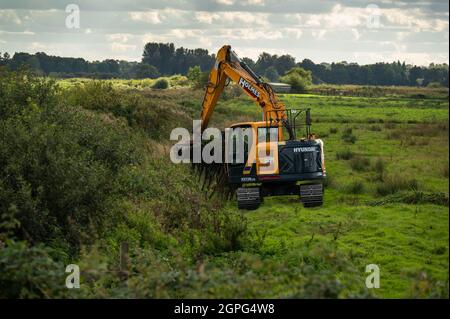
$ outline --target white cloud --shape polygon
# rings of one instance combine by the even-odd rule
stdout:
[[[81,30],[69,30],[63,27],[65,16],[64,10],[39,8],[38,2],[34,2],[33,7],[18,9],[0,9],[0,34],[2,51],[15,52],[30,50],[31,44],[48,46],[44,51],[56,54],[57,49],[67,56],[81,56],[89,59],[126,57],[130,60],[139,60],[145,42],[172,42],[178,47],[196,48],[201,47],[213,52],[228,42],[243,56],[257,57],[262,51],[279,54],[291,53],[298,59],[310,58],[317,62],[351,60],[361,63],[369,63],[403,56],[420,61],[430,58],[439,63],[448,61],[448,48],[443,49],[449,40],[448,6],[435,3],[431,5],[427,2],[401,2],[383,0],[376,2],[381,23],[379,28],[367,28],[368,14],[374,11],[366,9],[369,2],[354,0],[337,5],[329,1],[314,1],[298,0],[285,2],[277,0],[233,0],[199,1],[194,6],[183,0],[160,3],[144,0],[131,3],[121,2],[120,9],[113,0],[107,10],[102,10],[97,3],[91,2],[82,7]],[[14,1],[7,7],[14,7]]]
[[[145,12],[130,12],[129,14],[131,19],[135,21],[140,21],[145,22],[151,24],[157,24],[161,23],[161,20],[158,11],[149,11]]]
[[[198,22],[217,25],[227,25],[235,27],[245,25],[264,26],[268,25],[268,13],[255,13],[239,11],[221,12],[219,13],[215,12],[211,12],[201,11],[199,12],[195,12],[195,18]]]
[[[265,0],[242,0],[238,1],[234,0],[215,0],[216,3],[225,5],[230,6],[234,5],[238,3],[244,6],[248,6],[252,5],[259,6],[264,6],[265,4]]]
[[[359,40],[361,36],[361,33],[357,30],[359,29],[353,28],[352,27],[351,31],[355,40]]]
[[[300,39],[302,37],[303,33],[303,31],[299,28],[293,28],[287,27],[289,28],[283,28],[283,30],[282,31],[286,33],[287,37],[292,38],[290,37],[294,37],[296,39]]]
[[[125,44],[116,42],[112,42],[114,43],[111,43],[111,51],[117,53],[123,52],[132,51],[136,50],[137,46],[135,45]]]
[[[107,37],[109,41],[117,41],[121,43],[127,43],[130,39],[134,38],[134,36],[133,34],[125,33],[118,33],[114,34],[109,34]]]
[[[30,48],[33,50],[43,50],[47,48],[47,46],[46,45],[39,42],[33,42],[30,44]]]
[[[313,38],[314,38],[318,40],[322,40],[324,39],[327,32],[327,30],[323,29],[315,29],[317,30],[312,30],[312,34]]]
[[[21,25],[22,23],[22,21],[19,16],[15,10],[0,10],[0,21],[2,21],[2,23],[14,24],[15,25]]]

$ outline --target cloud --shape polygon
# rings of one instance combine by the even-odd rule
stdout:
[[[161,23],[161,22],[158,11],[150,11],[146,12],[130,12],[130,18],[135,21],[141,21],[152,24],[157,24]]]
[[[136,50],[137,46],[135,45],[125,44],[116,42],[112,42],[114,43],[111,43],[111,48],[112,52],[119,53],[123,52],[132,51]]]
[[[18,0],[12,1],[0,0],[0,33],[3,51],[13,52],[31,50],[32,42],[47,46],[45,50],[54,54],[58,51],[68,56],[78,56],[90,59],[109,58],[123,58],[139,61],[145,42],[172,42],[177,46],[190,48],[203,47],[214,53],[224,44],[229,43],[238,51],[253,57],[264,51],[280,54],[289,53],[298,59],[309,58],[317,62],[346,60],[367,63],[404,56],[410,59],[417,58],[419,62],[429,58],[439,63],[448,62],[448,49],[444,46],[449,43],[448,2],[415,0],[405,1],[380,0],[374,1],[351,0],[338,2],[327,0],[320,1],[298,0],[198,0],[194,1],[178,0],[100,0],[94,1],[76,0],[81,10],[81,29],[68,29],[64,26],[66,2],[47,0],[34,1],[28,0]],[[380,23],[377,28],[369,28],[367,23],[375,12]],[[370,2],[379,7],[367,7]]]
[[[125,33],[117,33],[115,34],[110,34],[107,36],[108,40],[113,41],[118,41],[122,43],[127,43],[130,39],[134,38],[134,36],[133,34]]]
[[[48,47],[46,45],[38,42],[32,42],[30,46],[31,49],[34,50],[44,50]]]
[[[240,4],[244,6],[248,6],[252,5],[257,6],[264,6],[265,4],[265,0],[240,0],[239,3]],[[215,0],[216,3],[226,5],[226,6],[230,6],[234,5],[239,1],[233,0]]]
[[[14,10],[0,10],[0,21],[2,21],[2,24],[11,24],[18,25],[18,26],[22,24],[22,21],[18,15]]]

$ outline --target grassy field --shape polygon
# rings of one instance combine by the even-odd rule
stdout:
[[[448,101],[440,99],[379,98],[335,97],[291,94],[281,97],[289,107],[311,107],[314,124],[313,129],[325,142],[327,172],[331,183],[326,191],[325,204],[322,208],[303,209],[296,198],[271,198],[257,211],[247,214],[253,228],[267,230],[267,240],[264,247],[269,250],[276,250],[283,246],[292,251],[306,243],[325,242],[333,243],[339,251],[344,252],[359,268],[362,274],[366,265],[373,263],[380,266],[382,277],[381,288],[373,293],[381,297],[399,297],[406,296],[419,276],[444,282],[448,281],[448,208],[445,204],[411,201],[407,198],[427,194],[448,197]],[[245,110],[245,114],[257,116],[253,113],[255,108],[241,101],[230,101],[224,108],[231,107],[236,110]],[[345,140],[345,134],[355,136],[354,143]],[[383,191],[384,187],[393,187],[393,191]],[[386,200],[386,196],[395,197],[392,201]]]
[[[188,298],[192,297],[257,298],[345,298],[352,297],[411,298],[448,297],[449,268],[448,151],[448,97],[438,96],[433,90],[418,99],[402,89],[398,96],[366,97],[291,94],[280,96],[289,108],[312,108],[313,131],[325,141],[325,157],[328,176],[324,207],[304,209],[296,196],[266,198],[259,210],[238,212],[234,200],[226,201],[219,197],[210,198],[199,189],[198,180],[187,165],[172,164],[169,159],[169,135],[172,128],[180,126],[190,128],[192,118],[198,118],[203,92],[184,87],[165,90],[152,90],[140,84],[133,88],[112,82],[81,81],[73,85],[64,80],[60,88],[42,104],[42,96],[27,98],[28,111],[18,117],[12,115],[2,123],[7,143],[0,143],[0,161],[8,164],[5,177],[0,174],[0,198],[12,217],[0,220],[0,245],[7,245],[0,252],[0,284],[4,287],[17,287],[18,282],[29,288],[4,290],[0,296],[43,297],[87,297]],[[258,108],[244,96],[237,96],[230,87],[218,105],[211,126],[222,127],[244,120],[260,119]],[[66,263],[78,263],[82,270],[82,290],[61,290],[56,269],[63,269]],[[367,264],[378,264],[381,274],[380,289],[365,289],[365,269]],[[117,271],[120,247],[123,242],[130,244],[129,273]],[[37,207],[47,212],[41,223],[49,223],[44,233],[36,216],[30,225],[24,215],[14,215],[15,211],[29,211],[39,217]],[[25,88],[11,90],[11,101],[21,101]],[[24,182],[29,181],[14,197],[8,189]],[[64,211],[71,219],[59,221]],[[16,173],[18,182],[7,184]],[[7,80],[8,85],[23,78]],[[44,243],[45,249],[35,243]]]

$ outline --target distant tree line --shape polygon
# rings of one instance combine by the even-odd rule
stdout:
[[[156,78],[160,76],[178,74],[187,75],[191,67],[198,66],[202,72],[208,72],[215,60],[215,55],[202,48],[193,49],[175,48],[174,43],[158,43],[150,42],[145,45],[141,62],[132,62],[109,59],[91,62],[81,58],[75,58],[51,56],[41,52],[35,54],[15,53],[11,58],[8,53],[0,54],[0,65],[5,65],[14,70],[26,65],[38,74],[60,77],[129,78]],[[333,84],[384,85],[426,86],[448,86],[448,64],[431,64],[426,67],[422,66],[408,65],[399,61],[391,63],[378,63],[366,65],[345,62],[317,64],[307,58],[298,63],[292,55],[272,55],[263,51],[255,62],[247,57],[242,59],[259,74],[270,81],[279,81],[287,76],[290,70],[299,67],[312,73],[312,82],[316,84],[324,83]]]

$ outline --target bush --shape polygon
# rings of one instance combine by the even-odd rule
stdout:
[[[361,194],[364,192],[365,188],[365,186],[363,182],[361,181],[354,181],[345,186],[345,191],[350,194]]]
[[[174,106],[176,102],[171,94],[171,90],[146,91],[146,95],[139,95],[131,91],[127,91],[115,89],[110,82],[99,81],[89,81],[83,84],[78,84],[70,88],[65,91],[65,102],[73,107],[81,106],[86,109],[93,110],[104,113],[112,113],[115,117],[125,119],[129,126],[142,128],[151,138],[158,139],[169,135],[172,127],[176,125],[185,127],[186,123],[179,123],[184,119],[179,113],[175,114]]]
[[[405,177],[396,175],[397,176],[391,176],[385,177],[383,182],[379,183],[376,189],[377,194],[383,196],[396,193],[403,190],[418,190],[419,187],[417,179],[409,179]]]
[[[382,181],[384,177],[385,167],[386,165],[383,159],[382,158],[378,158],[375,163],[373,168],[375,172],[376,172],[378,176],[376,177],[381,181]]]
[[[330,128],[329,132],[331,133],[329,134],[335,134],[339,131],[338,130],[337,128]]]
[[[307,92],[308,88],[312,83],[312,75],[311,71],[304,70],[304,69],[299,67],[295,67],[288,71],[279,79],[282,83],[286,83],[291,85],[291,93],[303,93]]]
[[[207,85],[209,77],[209,72],[202,72],[200,68],[200,66],[193,66],[195,67],[190,67],[188,71],[187,77],[191,85],[194,89],[200,89]]]
[[[152,86],[153,89],[168,89],[169,87],[169,82],[168,80],[164,78],[159,78],[161,79],[156,80],[154,84]]]
[[[352,128],[348,127],[346,128],[345,128],[341,137],[344,142],[350,143],[354,144],[355,143],[357,139],[356,136],[351,132],[353,132]]]
[[[76,251],[82,242],[93,241],[95,237],[111,219],[110,214],[117,188],[115,181],[118,173],[123,167],[139,163],[141,156],[137,148],[136,139],[122,126],[110,118],[106,124],[99,116],[77,108],[57,108],[51,111],[33,112],[3,123],[4,133],[0,137],[0,161],[2,168],[0,175],[0,208],[1,212],[14,211],[21,226],[16,235],[20,238],[59,245],[64,249],[71,248],[71,252]]]
[[[368,169],[370,165],[370,161],[368,158],[360,156],[354,156],[350,161],[350,165],[353,170],[359,171],[363,171],[368,170]]]
[[[140,149],[143,144],[138,135],[133,135],[123,123],[109,116],[97,114],[79,107],[69,107],[59,106],[60,102],[57,92],[46,92],[44,97],[31,107],[26,106],[30,99],[21,100],[18,96],[9,95],[22,110],[15,115],[0,120],[2,131],[0,138],[0,210],[3,214],[0,218],[0,233],[4,231],[4,219],[6,215],[9,222],[16,221],[18,227],[8,230],[14,238],[25,239],[31,242],[44,242],[61,249],[68,253],[76,253],[81,244],[91,242],[116,218],[120,218],[112,208],[119,192],[117,185],[117,176],[122,169],[140,163],[142,156]],[[19,88],[29,90],[21,93],[30,96],[33,101],[36,87],[41,87],[42,81],[31,78],[16,77],[10,92],[15,91]],[[5,88],[2,77],[0,87]],[[20,83],[24,80],[32,85]]]
[[[349,159],[353,158],[354,154],[351,150],[347,149],[346,150],[338,151],[336,153],[336,158],[339,160],[351,160]]]
[[[55,262],[51,256],[53,250],[43,245],[38,245],[31,247],[25,242],[20,242],[8,241],[4,246],[0,246],[0,288],[0,298],[16,299],[19,298],[59,298],[64,297],[68,290],[64,285],[66,273],[64,272],[65,268],[63,264]]]

